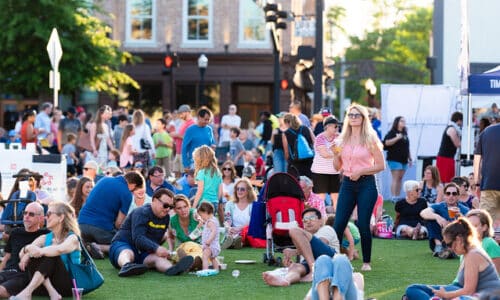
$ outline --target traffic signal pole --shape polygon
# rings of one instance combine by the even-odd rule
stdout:
[[[319,111],[323,105],[322,85],[323,83],[322,77],[323,73],[323,20],[324,0],[316,0],[316,14],[315,37],[315,49],[314,74],[313,72],[314,80],[314,87],[313,114]]]

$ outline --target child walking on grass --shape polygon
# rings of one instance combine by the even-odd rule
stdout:
[[[207,202],[211,203],[216,211],[217,211],[219,199],[221,199],[222,193],[222,177],[217,165],[217,160],[215,156],[215,152],[209,147],[204,145],[199,147],[194,150],[193,155],[195,170],[195,180],[198,187],[193,204],[194,208],[198,207],[200,202]]]
[[[204,224],[202,235],[202,243],[203,259],[202,257],[203,270],[207,270],[209,266],[209,261],[212,260],[213,269],[219,271],[219,263],[217,257],[221,250],[219,240],[219,224],[218,220],[214,216],[214,207],[208,202],[202,202],[198,209],[198,213],[202,220]]]

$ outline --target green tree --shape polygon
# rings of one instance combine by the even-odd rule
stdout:
[[[47,43],[53,28],[57,28],[62,46],[63,54],[59,67],[61,78],[61,93],[72,94],[84,86],[97,91],[117,95],[120,85],[130,85],[139,89],[138,83],[126,74],[119,71],[124,64],[134,62],[134,57],[129,53],[119,50],[120,43],[109,38],[112,29],[101,20],[94,16],[94,13],[104,13],[95,5],[90,6],[89,1],[81,0],[1,0],[0,5],[0,18],[3,22],[3,28],[0,32],[0,80],[0,91],[16,94],[22,97],[37,97],[49,94],[48,81],[48,75],[51,68],[46,48]]]
[[[429,76],[425,66],[429,50],[429,40],[432,27],[432,12],[431,8],[404,7],[400,5],[396,9],[405,16],[391,28],[383,28],[378,27],[381,23],[379,19],[385,17],[382,11],[374,13],[376,19],[374,23],[376,27],[362,38],[356,37],[351,37],[351,46],[346,52],[346,61],[369,60],[388,63],[375,66],[376,76],[375,81],[377,86],[383,83],[429,83]],[[368,78],[359,78],[359,81],[351,81],[347,83],[346,95],[354,100],[363,102],[365,96],[364,81]],[[355,75],[356,71],[351,69],[350,75]]]

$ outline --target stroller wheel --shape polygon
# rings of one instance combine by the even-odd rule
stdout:
[[[276,260],[275,265],[279,267],[283,266],[282,265],[282,259],[281,257],[277,257]]]
[[[268,257],[266,253],[263,253],[263,263],[267,263],[268,261]]]

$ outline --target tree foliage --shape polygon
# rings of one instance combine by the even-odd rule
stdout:
[[[134,57],[129,53],[120,51],[119,42],[109,38],[111,28],[92,14],[99,10],[96,6],[89,7],[89,1],[81,0],[1,0],[0,5],[0,17],[3,21],[4,28],[0,33],[0,81],[0,91],[16,94],[26,97],[36,97],[49,93],[48,83],[51,67],[46,47],[53,27],[57,29],[62,46],[63,54],[59,67],[61,78],[61,93],[71,94],[83,87],[111,94],[117,94],[120,86],[129,84],[137,88],[139,84],[126,74],[119,71],[121,66],[134,61]]]

